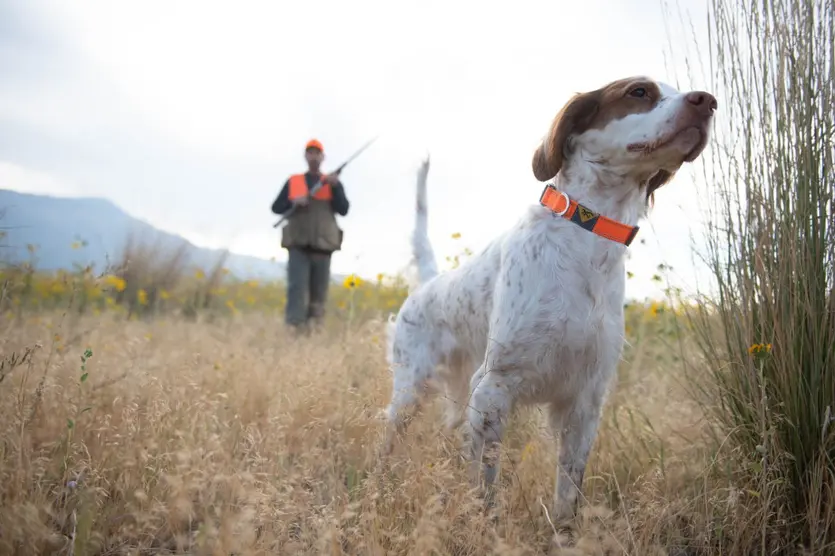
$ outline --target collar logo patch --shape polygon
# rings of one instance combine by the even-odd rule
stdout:
[[[595,217],[595,213],[588,209],[584,207],[579,207],[579,216],[582,222],[585,223],[591,219]]]

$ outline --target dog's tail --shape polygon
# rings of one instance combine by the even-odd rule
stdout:
[[[429,167],[429,157],[427,157],[420,166],[417,177],[416,204],[416,214],[415,227],[412,234],[412,257],[407,269],[407,281],[410,285],[410,291],[426,283],[439,273],[433,250],[428,234],[427,185],[427,179]],[[389,316],[386,329],[387,343],[386,355],[391,366],[393,363],[393,347],[396,324],[396,314],[392,312]]]
[[[429,167],[429,157],[427,157],[419,169],[417,179],[416,204],[416,215],[415,226],[412,236],[412,251],[413,261],[417,269],[419,284],[424,284],[438,274],[438,269],[433,249],[428,234],[427,185],[427,179]]]

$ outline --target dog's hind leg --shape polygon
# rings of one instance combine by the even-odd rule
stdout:
[[[403,349],[395,346],[391,363],[393,380],[391,401],[386,410],[386,426],[385,437],[381,451],[381,456],[385,456],[391,453],[394,444],[395,438],[404,434],[411,420],[417,412],[430,389],[434,377],[435,365],[428,353],[423,353],[419,347],[412,349]]]

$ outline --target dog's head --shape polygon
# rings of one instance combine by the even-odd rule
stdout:
[[[542,182],[552,178],[576,156],[617,174],[634,180],[646,189],[647,198],[659,187],[669,180],[684,162],[693,162],[702,152],[706,146],[717,102],[711,94],[701,91],[682,93],[667,85],[642,77],[615,81],[597,90],[576,95],[557,114],[545,139],[534,154],[532,164],[534,176]]]

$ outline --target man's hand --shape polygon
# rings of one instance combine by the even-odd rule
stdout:
[[[340,174],[336,173],[335,174],[331,174],[324,176],[323,181],[323,183],[333,186],[334,186],[338,185],[339,181],[339,175]]]

